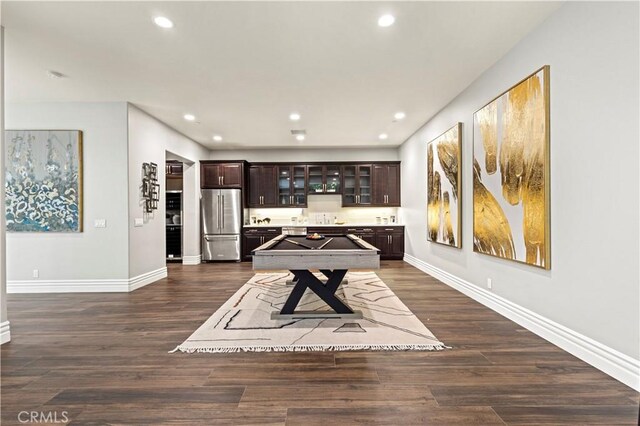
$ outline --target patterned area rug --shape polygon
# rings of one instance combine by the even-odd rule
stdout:
[[[293,276],[287,273],[267,273],[257,274],[238,291],[183,343],[174,350],[190,353],[198,352],[279,351],[311,351],[370,350],[441,350],[445,347],[398,298],[374,272],[350,272],[347,276],[348,284],[340,286],[336,294],[354,309],[362,311],[363,319],[310,319],[270,320],[271,313],[280,310],[292,290],[292,286],[286,284]],[[326,304],[308,289],[298,307],[299,311],[328,310]]]

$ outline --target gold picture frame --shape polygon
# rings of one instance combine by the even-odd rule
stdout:
[[[462,199],[461,195],[462,189],[461,180],[462,122],[458,123],[427,143],[427,240],[452,247],[462,248]]]
[[[473,126],[473,175],[473,250],[477,252],[549,270],[551,266],[550,199],[550,67],[545,65],[506,90],[474,113]]]

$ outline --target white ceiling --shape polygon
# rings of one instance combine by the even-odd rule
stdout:
[[[7,102],[50,101],[129,101],[195,140],[211,148],[354,146],[397,146],[496,61],[560,5],[556,2],[119,2],[2,2],[2,23],[5,27],[6,90]],[[176,25],[170,31],[153,25],[153,16],[168,16]],[[377,18],[386,12],[396,16],[396,24],[385,29],[377,26]],[[307,140],[299,143],[290,133],[291,129],[307,129]],[[55,70],[69,76],[61,80],[47,77],[46,70]],[[303,116],[298,123],[289,122],[288,115],[295,110]],[[404,110],[408,117],[393,123],[393,113]],[[189,123],[182,118],[186,112],[196,115],[198,123]],[[224,142],[213,142],[212,134],[222,134]],[[378,133],[389,133],[389,140],[378,141]]]

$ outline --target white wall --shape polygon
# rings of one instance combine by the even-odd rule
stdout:
[[[6,248],[5,215],[0,213],[0,344],[10,341],[10,333],[7,312],[6,293]],[[5,194],[4,193],[5,180],[4,159],[4,135],[5,131],[4,122],[4,27],[0,27],[0,199],[4,205]]]
[[[127,204],[127,104],[123,103],[40,103],[8,104],[6,110],[6,128],[11,129],[70,129],[83,131],[83,233],[8,233],[7,238],[7,274],[10,287],[13,281],[41,281],[63,280],[128,279]],[[94,228],[94,219],[106,219],[107,228]],[[39,269],[40,278],[36,280],[32,275],[33,269]]]
[[[639,42],[638,3],[611,3],[569,2],[525,38],[511,51],[444,108],[401,147],[403,206],[401,213],[407,226],[406,253],[482,288],[491,276],[495,294],[633,358],[640,360],[638,243],[639,193]],[[473,252],[472,225],[472,149],[473,113],[499,94],[545,64],[551,65],[551,271],[545,271]],[[463,246],[460,250],[426,242],[426,143],[459,121],[463,122],[463,162],[462,166]]]
[[[325,149],[263,149],[241,150],[211,150],[209,159],[214,160],[246,160],[250,162],[300,162],[341,161],[397,161],[399,158],[397,148],[368,148],[346,149],[338,149],[332,147]]]
[[[183,255],[191,257],[200,256],[199,189],[199,160],[209,158],[209,150],[132,105],[128,106],[129,146],[129,215],[129,277],[135,277],[163,269],[166,263],[165,234],[165,214],[164,195],[158,206],[158,210],[151,214],[144,213],[144,207],[141,201],[141,193],[142,163],[153,162],[159,165],[159,175],[160,193],[163,194],[165,189],[165,173],[164,166],[167,151],[192,162],[189,167],[185,163],[183,182]],[[134,218],[144,218],[144,227],[134,227]]]

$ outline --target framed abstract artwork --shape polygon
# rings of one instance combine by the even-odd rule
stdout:
[[[544,66],[515,85],[483,107],[474,114],[473,143],[473,235],[474,251],[550,270],[550,111],[549,66]]]
[[[461,148],[462,122],[454,126],[427,144],[427,240],[455,247],[461,248],[461,167]]]
[[[77,130],[7,130],[5,134],[5,167],[6,173],[5,190],[6,194],[5,203],[6,226],[8,232],[82,232],[82,132]]]

